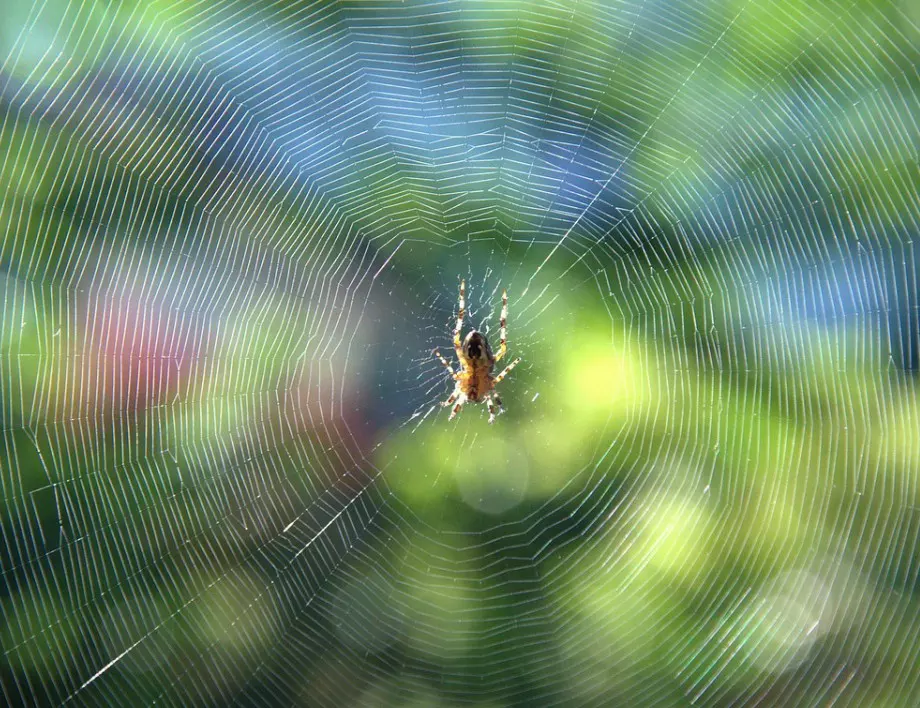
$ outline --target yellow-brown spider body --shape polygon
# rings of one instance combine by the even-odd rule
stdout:
[[[458,314],[453,334],[455,352],[460,365],[460,372],[455,372],[452,366],[435,349],[434,354],[448,370],[456,383],[453,393],[442,405],[447,406],[455,404],[448,419],[454,418],[465,402],[486,402],[489,410],[489,423],[494,422],[496,407],[502,407],[501,399],[494,391],[495,385],[501,382],[520,361],[520,357],[516,359],[496,376],[492,376],[494,365],[503,358],[507,350],[506,322],[507,318],[507,293],[503,292],[500,325],[500,346],[497,355],[493,355],[488,340],[482,333],[475,331],[470,332],[461,343],[461,333],[465,309],[465,281],[461,281]]]
[[[462,346],[461,369],[458,374],[457,385],[468,401],[475,402],[483,401],[494,387],[491,374],[496,360],[493,355],[486,337],[477,331],[472,331],[467,335]]]

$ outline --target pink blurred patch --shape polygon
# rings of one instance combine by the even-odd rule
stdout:
[[[159,304],[128,299],[111,299],[100,297],[86,302],[80,318],[85,324],[85,342],[75,342],[82,355],[77,357],[71,389],[74,394],[72,402],[87,413],[110,413],[139,412],[173,404],[187,399],[205,373],[202,363],[213,348],[207,320],[204,316],[169,310]]]

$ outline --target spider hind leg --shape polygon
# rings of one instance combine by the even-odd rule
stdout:
[[[462,407],[466,401],[466,397],[464,394],[460,394],[457,398],[457,401],[452,410],[448,420],[452,420],[460,411]],[[452,402],[449,398],[448,403]],[[452,394],[452,400],[454,397]]]

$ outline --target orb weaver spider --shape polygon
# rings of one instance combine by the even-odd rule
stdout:
[[[497,407],[502,408],[502,401],[494,389],[512,370],[522,360],[519,356],[494,377],[491,373],[495,364],[503,358],[507,351],[506,321],[508,300],[506,290],[502,294],[502,307],[500,321],[500,345],[497,355],[493,355],[487,338],[481,333],[475,330],[468,333],[461,343],[461,333],[465,312],[465,280],[460,282],[459,301],[459,309],[453,333],[453,342],[456,355],[460,365],[460,371],[456,373],[448,361],[435,349],[433,353],[450,373],[455,382],[455,387],[449,398],[440,405],[445,407],[455,403],[448,420],[453,419],[467,401],[476,402],[485,401],[488,406],[490,424],[494,422]]]

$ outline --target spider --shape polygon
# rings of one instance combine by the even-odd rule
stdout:
[[[455,404],[448,420],[453,419],[467,401],[477,402],[485,401],[488,405],[490,425],[495,420],[496,408],[502,408],[501,399],[494,390],[495,386],[502,381],[522,359],[516,358],[497,375],[492,377],[493,366],[504,357],[507,351],[506,341],[507,293],[502,291],[502,308],[500,320],[500,345],[497,355],[493,354],[486,337],[478,331],[470,331],[461,343],[461,333],[465,311],[465,281],[461,281],[459,295],[459,308],[456,325],[453,331],[453,340],[455,352],[460,365],[460,371],[456,373],[448,361],[435,349],[433,353],[450,373],[456,384],[451,396],[441,405],[446,407]]]

